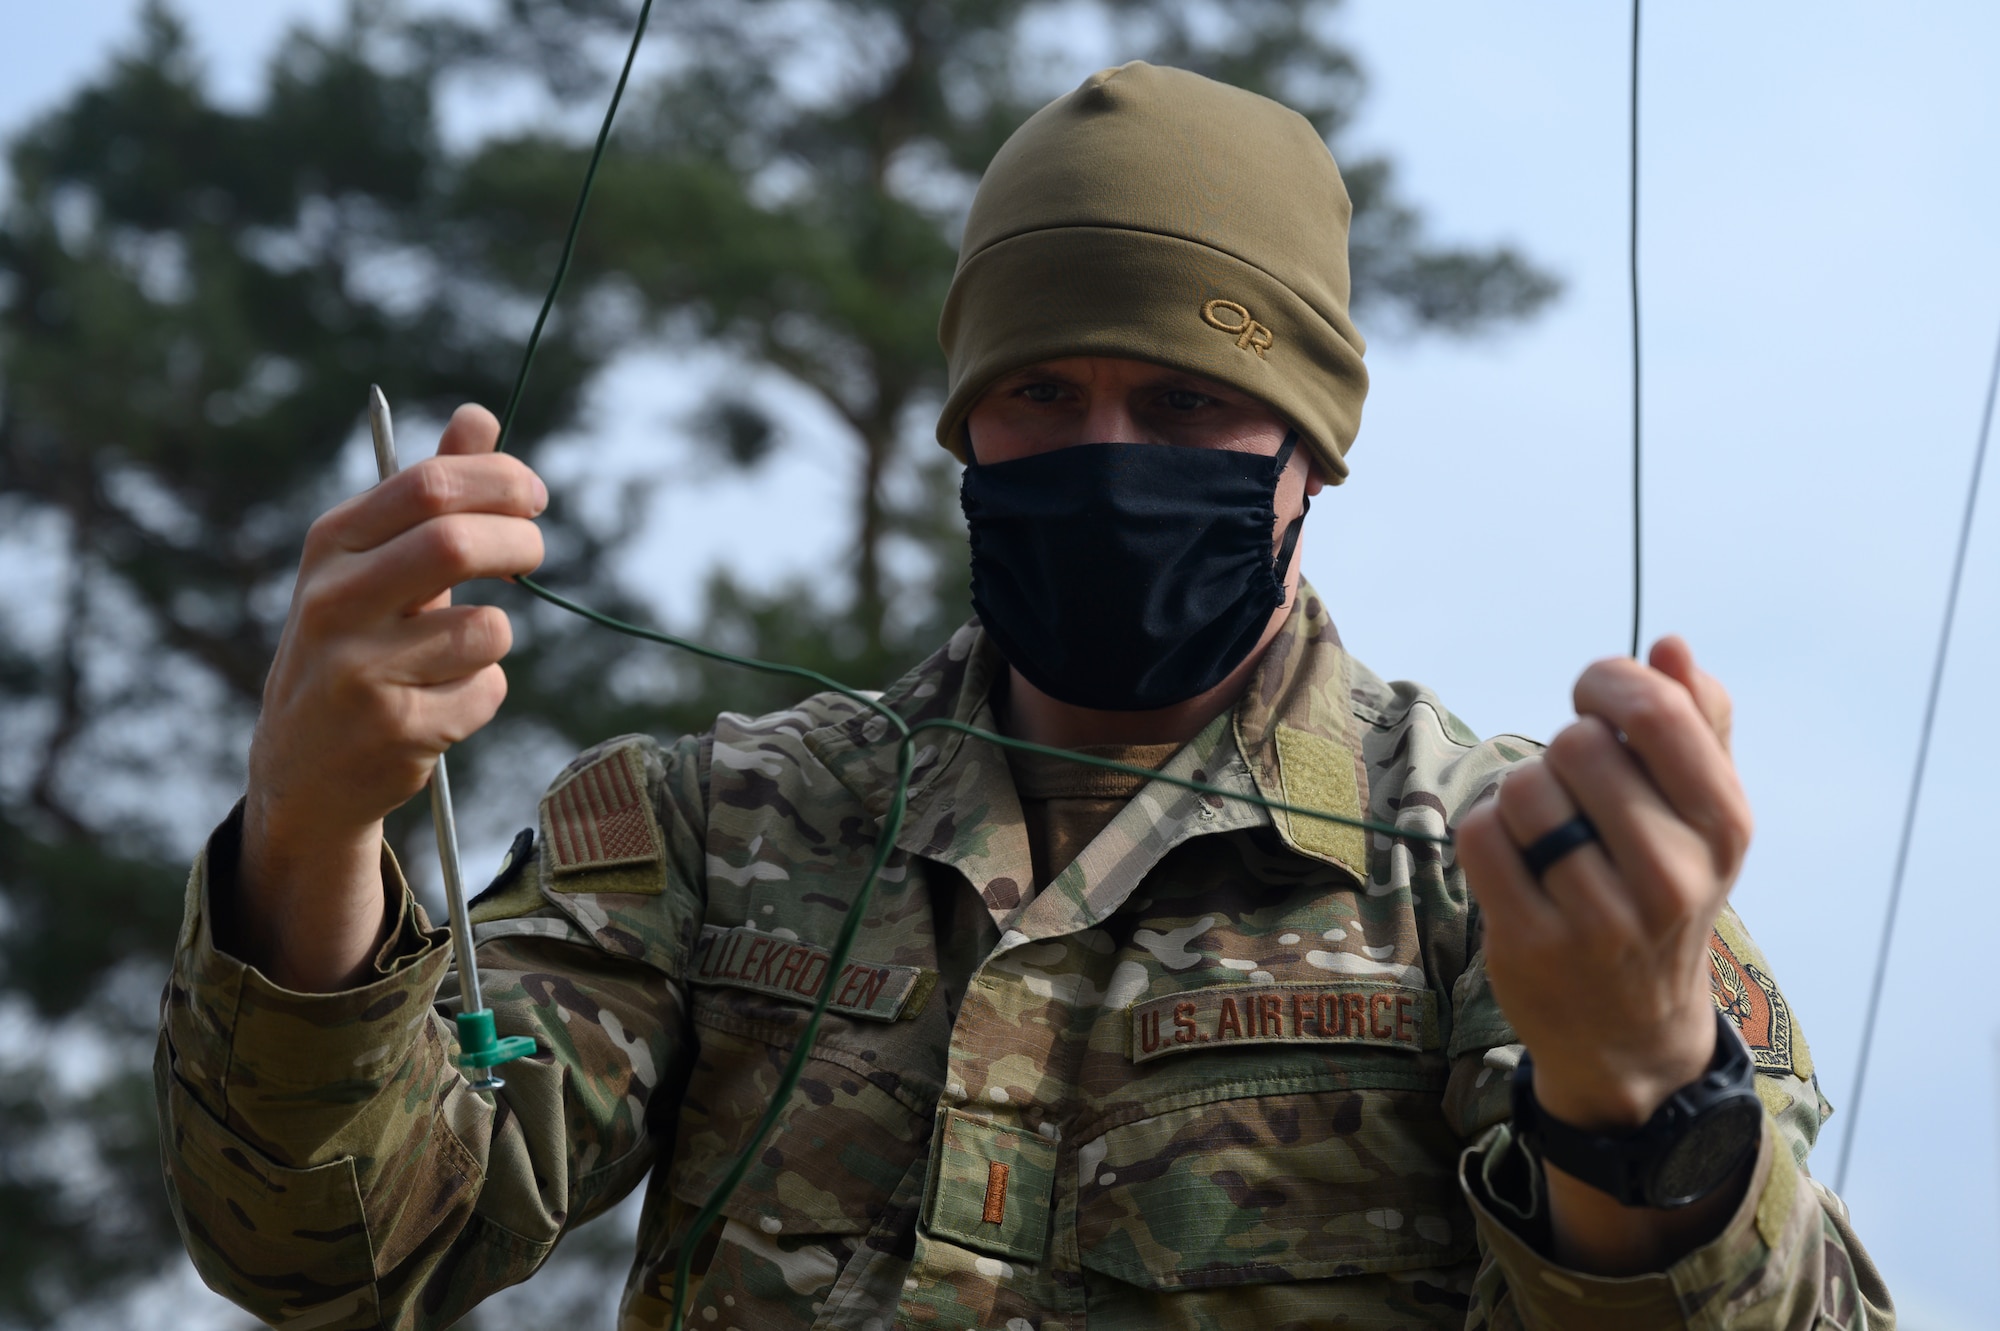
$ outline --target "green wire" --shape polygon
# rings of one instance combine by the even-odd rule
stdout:
[[[501,421],[501,428],[495,452],[504,452],[525,386],[550,314],[566,280],[575,251],[583,219],[608,142],[609,136],[647,27],[654,0],[643,0],[628,51],[594,144],[553,279],[532,328]]]
[[[855,701],[884,718],[898,734],[897,783],[879,832],[877,852],[830,950],[827,975],[836,975],[845,967],[875,887],[900,834],[907,807],[916,734],[925,730],[951,731],[1003,747],[1162,782],[1198,793],[1256,804],[1264,808],[1339,823],[1402,839],[1449,845],[1450,838],[1269,799],[1133,765],[1009,737],[950,718],[936,718],[911,725],[885,703],[808,668],[742,656],[658,630],[631,623],[566,598],[525,577],[517,581],[543,600],[608,629],[750,670],[805,680]],[[810,1055],[835,988],[823,985],[765,1110],[746,1145],[690,1223],[681,1241],[676,1271],[672,1331],[683,1331],[692,1262],[703,1236],[715,1222],[788,1105]]]
[[[682,1331],[693,1260],[701,1240],[747,1172],[767,1136],[788,1107],[816,1039],[818,1029],[836,988],[830,980],[846,963],[879,876],[893,852],[906,809],[913,754],[912,734],[905,728],[898,747],[899,780],[890,806],[884,818],[876,855],[842,923],[830,955],[828,975],[770,1101],[749,1142],[689,1226],[681,1244],[676,1270],[672,1331]]]
[[[738,655],[675,635],[622,620],[556,593],[528,577],[515,580],[541,599],[601,626],[631,637],[672,647],[735,667],[805,680],[854,701],[883,717],[906,739],[924,730],[947,730],[1005,748],[1173,785],[1197,793],[1254,804],[1270,810],[1338,823],[1400,839],[1447,845],[1453,838],[1272,799],[1097,756],[1018,739],[950,718],[935,718],[910,725],[886,703],[809,668]]]
[[[520,575],[514,582],[543,600],[598,625],[631,637],[668,646],[726,664],[766,673],[801,679],[847,698],[886,718],[905,734],[907,729],[900,716],[875,698],[809,668],[741,656],[666,632],[635,625],[562,596],[529,577]]]
[[[1201,794],[1253,804],[1267,809],[1346,825],[1400,839],[1448,846],[1451,838],[1274,800],[1107,759],[1016,739],[945,717],[911,724],[880,700],[811,669],[734,654],[669,633],[633,624],[569,599],[524,576],[515,582],[540,599],[607,629],[744,669],[802,680],[849,699],[881,716],[898,735],[897,785],[878,835],[877,853],[844,919],[829,956],[828,975],[838,974],[846,964],[875,887],[900,834],[908,802],[916,733],[928,729],[952,731],[1002,747],[1163,782]],[[830,983],[822,987],[766,1109],[737,1159],[691,1222],[681,1242],[670,1331],[683,1331],[693,1256],[788,1106],[834,992]],[[591,153],[553,278],[533,326],[502,417],[496,451],[504,451],[546,326],[568,275],[595,180],[650,17],[653,0],[643,0],[632,39]]]
[[[1396,838],[1445,845],[1451,844],[1452,837],[1400,828],[1396,826],[1276,800],[1191,779],[1174,776],[1158,770],[1009,737],[946,717],[919,722],[908,729],[912,735],[930,728],[953,731],[1006,748],[1169,784],[1197,793],[1249,803],[1271,810],[1342,824]]]

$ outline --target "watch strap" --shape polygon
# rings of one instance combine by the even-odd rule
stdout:
[[[1622,1132],[1599,1132],[1576,1127],[1544,1112],[1534,1094],[1532,1058],[1525,1050],[1513,1076],[1512,1097],[1516,1132],[1535,1155],[1629,1207],[1671,1208],[1692,1203],[1724,1182],[1758,1142],[1753,1132],[1725,1132],[1712,1166],[1690,1188],[1683,1169],[1667,1179],[1664,1168],[1673,1152],[1700,1124],[1716,1125],[1732,1119],[1746,1125],[1761,1122],[1762,1110],[1755,1091],[1754,1065],[1743,1041],[1725,1015],[1717,1011],[1716,1048],[1709,1067],[1699,1078],[1669,1095],[1644,1125]]]

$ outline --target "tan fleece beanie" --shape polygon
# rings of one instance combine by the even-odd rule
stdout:
[[[938,441],[963,459],[963,421],[975,400],[996,378],[1039,360],[1092,355],[1137,358],[1212,377],[1258,397],[1300,428],[1330,481],[1344,480],[1367,386],[1363,340],[1350,322],[1347,242],[1351,203],[1330,152],[1307,119],[1269,99],[1180,70],[1136,62],[1098,73],[1029,118],[996,153],[974,198],[939,330],[948,365],[948,396],[938,423]]]

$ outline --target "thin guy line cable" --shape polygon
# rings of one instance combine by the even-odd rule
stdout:
[[[1849,1166],[1868,1072],[1913,834],[1969,546],[2000,381],[2000,341],[1996,346],[1953,564],[1950,582],[1900,834],[1886,911],[1866,1010],[1853,1090],[1834,1178],[1834,1192],[1842,1191]]]
[[[1642,558],[1641,335],[1639,252],[1639,223],[1641,2],[1632,0],[1628,127],[1628,263],[1630,296],[1631,392],[1632,580],[1630,654],[1637,659],[1641,641]]]

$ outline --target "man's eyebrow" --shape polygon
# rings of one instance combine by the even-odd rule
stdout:
[[[1076,386],[1080,381],[1077,376],[1059,371],[1044,365],[1031,365],[1006,374],[996,381],[997,386],[1011,386],[1029,382],[1046,381],[1059,383],[1069,386]]]

